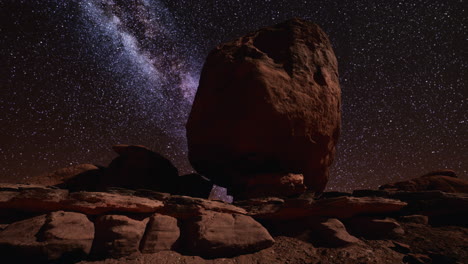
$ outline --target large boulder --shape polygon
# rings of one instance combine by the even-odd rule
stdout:
[[[141,242],[140,247],[141,252],[146,253],[154,253],[162,251],[174,250],[177,246],[177,242],[180,236],[180,231],[177,219],[173,217],[156,213],[150,217],[149,222],[147,226],[145,234]]]
[[[112,161],[102,179],[102,188],[113,187],[119,187],[131,189],[148,189],[172,193],[178,176],[178,170],[170,161],[159,154],[150,150],[144,146],[132,145],[116,145],[112,148],[120,155]]]
[[[340,107],[340,90],[336,58],[327,35],[315,24],[297,19],[293,19],[284,23],[258,30],[231,42],[220,45],[210,53],[203,68],[199,86],[186,127],[190,161],[195,170],[213,180],[215,184],[226,187],[234,194],[239,190],[243,190],[245,179],[274,172],[303,174],[305,184],[309,190],[316,192],[323,191],[328,180],[328,168],[332,162],[335,154],[335,146],[340,133],[341,112]],[[281,195],[273,191],[272,195]]]
[[[123,215],[104,215],[97,218],[95,222],[95,238],[92,250],[92,255],[96,258],[116,258],[131,255],[139,252],[139,248],[140,242],[144,234],[148,220],[147,218],[141,221],[133,219]]]

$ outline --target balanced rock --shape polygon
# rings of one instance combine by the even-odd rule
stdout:
[[[178,178],[178,171],[170,161],[159,154],[150,150],[143,146],[131,145],[117,145],[112,148],[120,155],[111,162],[101,182],[103,188],[110,187],[119,187],[131,189],[148,189],[172,193],[175,185],[174,181]]]
[[[244,188],[245,178],[255,178],[257,174],[276,173],[292,173],[304,175],[304,183],[312,192],[322,192],[328,180],[328,168],[332,162],[335,154],[335,146],[340,133],[341,114],[340,105],[341,99],[336,58],[327,35],[315,24],[297,19],[293,19],[284,23],[256,31],[231,42],[220,45],[210,53],[203,68],[199,86],[186,127],[190,161],[196,171],[212,179],[215,184],[226,187],[235,195],[240,190]],[[283,195],[273,190],[271,195]]]

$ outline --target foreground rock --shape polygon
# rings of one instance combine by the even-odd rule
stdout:
[[[347,221],[346,225],[352,234],[369,239],[384,239],[395,238],[404,235],[404,231],[398,222],[393,219],[388,218],[384,219],[380,219],[371,217],[362,217],[355,217]]]
[[[330,219],[312,219],[310,224],[311,228],[310,240],[317,246],[334,247],[340,247],[349,245],[355,243],[359,242],[359,239],[349,234],[346,228],[342,222],[337,219],[332,218]]]
[[[77,213],[58,211],[47,215],[43,215],[13,223],[0,233],[0,251],[2,254],[2,260],[8,263],[40,263],[54,261],[74,261],[86,258],[90,252],[94,236],[94,225],[85,215]]]
[[[209,258],[213,258],[225,256],[234,256],[248,253],[252,253],[271,246],[275,241],[264,227],[249,216],[238,214],[229,214],[210,211],[206,211],[195,219],[197,220],[189,223],[187,227],[189,233],[189,237],[188,241],[191,254]]]
[[[163,208],[164,204],[160,201],[146,198],[123,195],[101,192],[82,192],[70,193],[65,190],[47,188],[43,186],[30,189],[21,189],[14,191],[6,191],[0,192],[0,210],[14,210],[22,212],[48,212],[61,210],[65,210],[81,212],[87,214],[94,215],[112,212],[135,213],[151,213]]]
[[[322,192],[328,180],[328,169],[334,158],[336,142],[340,133],[340,89],[338,79],[337,62],[328,37],[317,25],[302,20],[294,19],[284,23],[256,31],[234,41],[220,45],[210,53],[205,63],[201,76],[200,83],[187,124],[187,134],[190,162],[197,171],[211,179],[218,185],[229,187],[235,196],[237,192],[242,191],[246,181],[266,173],[303,173],[304,183],[311,192]],[[274,189],[269,195],[283,196]]]
[[[170,216],[159,214],[154,214],[149,220],[144,237],[140,245],[141,252],[146,253],[154,253],[162,251],[174,250],[177,249],[178,244],[177,243],[180,237],[180,229],[178,225],[178,220],[175,218]]]

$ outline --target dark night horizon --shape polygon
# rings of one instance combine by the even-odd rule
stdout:
[[[467,179],[467,105],[467,26],[466,7],[461,0],[448,3],[420,0],[387,3],[383,1],[277,1],[235,1],[141,0],[129,2],[121,0],[45,1],[5,0],[0,5],[0,42],[2,53],[0,100],[0,181],[14,181],[75,164],[92,163],[107,166],[115,155],[110,147],[115,144],[131,144],[144,145],[164,155],[178,167],[181,174],[192,171],[188,161],[184,126],[197,88],[199,75],[208,52],[222,42],[231,40],[262,27],[277,24],[293,17],[299,17],[316,23],[328,34],[338,60],[342,95],[342,131],[327,190],[349,191],[353,189],[374,188],[382,184],[412,178],[437,169],[454,169],[460,177]]]

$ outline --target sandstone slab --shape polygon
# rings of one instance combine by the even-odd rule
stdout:
[[[357,215],[366,214],[380,214],[398,212],[408,204],[398,200],[376,197],[361,197],[339,196],[341,197],[328,198],[317,200],[310,198],[284,199],[272,198],[258,199],[254,199],[237,203],[237,205],[247,210],[249,215],[257,219],[281,220],[298,219],[312,216],[334,218],[349,218]]]

